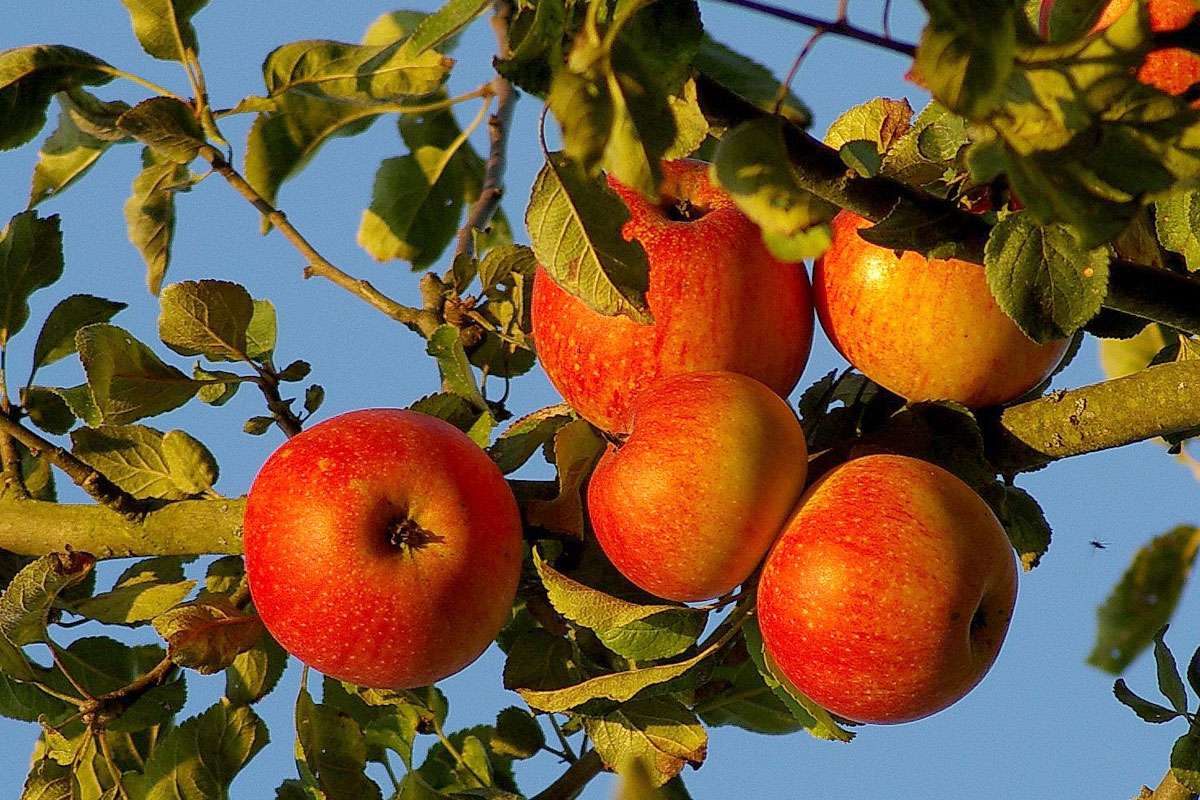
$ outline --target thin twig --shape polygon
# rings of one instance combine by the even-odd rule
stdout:
[[[284,213],[275,208],[262,197],[228,161],[220,151],[210,145],[203,145],[198,152],[231,186],[263,215],[308,260],[304,273],[306,278],[314,275],[323,277],[360,298],[389,317],[428,337],[441,322],[432,311],[406,306],[386,296],[368,281],[355,278],[334,265],[318,252],[290,222]]]
[[[603,763],[596,751],[592,750],[575,762],[557,779],[541,792],[531,797],[530,800],[571,800],[576,797],[583,787],[601,772],[603,768]]]
[[[30,496],[24,480],[21,465],[21,458],[13,438],[7,434],[0,434],[0,473],[2,482],[0,493],[8,494],[17,499],[28,500]],[[6,372],[6,344],[0,344],[0,414],[11,420],[17,419],[8,394]]]
[[[573,763],[578,759],[574,751],[557,720],[555,715],[552,713],[548,715],[551,725],[562,748],[566,760]]]
[[[753,0],[718,0],[728,4],[752,10],[822,31],[856,40],[911,57],[916,54],[916,45],[897,40],[885,35],[880,35],[853,25],[844,19],[830,21]]]
[[[466,222],[458,233],[455,251],[455,259],[460,255],[474,256],[472,230],[485,230],[499,206],[503,193],[503,178],[506,167],[508,137],[517,94],[511,83],[498,72],[490,83],[493,96],[497,99],[497,107],[488,122],[489,142],[489,153],[485,163],[484,176],[479,195],[468,212]],[[508,35],[508,26],[511,19],[513,8],[510,0],[497,0],[491,22],[497,42],[497,56],[503,60],[510,55]]]

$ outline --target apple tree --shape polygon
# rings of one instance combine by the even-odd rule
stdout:
[[[796,409],[810,484],[849,460],[876,453],[912,456],[948,470],[988,504],[1026,572],[1054,554],[1044,513],[1016,479],[1065,459],[1158,438],[1181,459],[1200,422],[1200,16],[1189,2],[921,1],[928,19],[917,42],[852,24],[845,11],[824,19],[749,0],[725,1],[794,24],[798,66],[820,37],[841,37],[911,59],[909,77],[934,97],[924,110],[884,97],[849,109],[820,137],[798,92],[704,24],[696,0],[450,0],[434,11],[384,10],[358,41],[294,40],[265,54],[262,76],[232,108],[211,104],[195,18],[207,0],[122,0],[144,55],[179,67],[174,90],[91,53],[88,42],[27,45],[0,51],[0,151],[40,140],[27,206],[7,219],[0,244],[0,715],[29,723],[32,756],[22,799],[224,798],[239,772],[269,741],[255,704],[274,690],[289,658],[256,614],[241,555],[245,498],[217,494],[218,463],[196,429],[160,431],[148,419],[189,404],[207,404],[205,425],[240,425],[248,436],[296,437],[321,418],[325,390],[277,339],[276,304],[243,288],[230,264],[203,280],[171,281],[177,203],[201,181],[220,182],[300,255],[304,277],[328,282],[421,339],[441,378],[408,407],[454,425],[490,456],[520,505],[524,558],[517,596],[496,642],[507,661],[497,680],[521,703],[461,730],[446,730],[449,697],[436,687],[370,688],[305,672],[292,730],[273,730],[274,748],[295,740],[297,774],[278,776],[277,798],[573,798],[601,771],[621,772],[623,798],[687,798],[682,769],[703,764],[711,726],[851,742],[857,726],[804,695],[772,662],[756,619],[756,574],[709,603],[669,602],[634,586],[597,545],[587,503],[589,477],[604,452],[625,436],[566,402],[514,419],[509,389],[539,367],[530,306],[537,273],[595,313],[651,327],[649,247],[621,233],[631,214],[613,185],[658,201],[667,159],[711,161],[704,174],[755,227],[755,244],[783,263],[817,259],[830,248],[840,210],[865,218],[852,234],[885,251],[968,263],[1028,343],[1060,342],[1064,367],[1086,335],[1100,338],[1108,381],[1046,393],[1048,379],[997,406],[898,395],[851,366],[803,383]],[[1200,693],[1200,650],[1180,669],[1163,637],[1200,543],[1200,529],[1183,525],[1146,543],[1102,608],[1091,664],[1115,674],[1152,647],[1162,698],[1117,679],[1114,695],[1146,722],[1181,725],[1154,798],[1195,798],[1200,791],[1200,726],[1191,693]],[[372,259],[412,266],[417,303],[403,303],[324,255],[329,247],[288,219],[280,191],[335,137],[353,137],[378,124],[396,125],[406,151],[381,161],[355,241]],[[63,279],[63,220],[44,210],[114,148],[138,148],[142,161],[123,213],[151,298],[130,281],[104,297],[70,293],[42,319],[31,319],[29,297]],[[157,303],[159,341],[138,341],[116,318],[129,303]],[[532,187],[506,184],[506,158],[519,145],[545,161]],[[490,79],[465,94],[446,90],[457,59],[492,61]],[[520,787],[518,762],[537,757],[561,761],[561,775],[539,790]],[[224,680],[224,696],[201,714],[182,719],[188,683]],[[540,140],[510,141],[517,98],[542,109]],[[494,54],[455,51],[460,32],[476,23],[494,30]],[[43,385],[38,371],[67,358],[80,365],[75,385]],[[259,415],[235,420],[221,410],[240,391],[262,397]],[[3,374],[11,343],[32,364],[28,378]],[[502,194],[528,196],[523,224],[500,209]],[[131,82],[144,95],[136,102],[105,98],[114,81]],[[544,459],[556,470],[553,481],[523,478],[525,465]],[[82,623],[106,632],[59,645],[66,629]],[[92,502],[58,502],[55,488],[67,480]],[[96,581],[97,561],[121,560],[116,580]],[[244,142],[222,132],[236,118],[253,119]],[[153,629],[158,644],[127,643],[129,628]],[[696,210],[682,202],[667,210],[685,223]],[[204,579],[188,578],[184,566],[200,557]],[[384,766],[386,787],[366,774]]]

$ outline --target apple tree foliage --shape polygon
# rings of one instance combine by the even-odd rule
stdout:
[[[1051,534],[1037,503],[1012,478],[1060,458],[1159,436],[1179,456],[1200,420],[1200,111],[1135,80],[1132,70],[1157,46],[1199,47],[1198,22],[1168,40],[1152,32],[1140,3],[1100,35],[1083,35],[1103,2],[1059,3],[1052,42],[1035,34],[1036,2],[923,0],[929,23],[914,46],[828,20],[829,31],[912,54],[912,75],[935,99],[918,113],[904,101],[878,99],[848,110],[817,140],[805,104],[763,67],[704,29],[695,0],[451,0],[432,14],[401,10],[379,16],[356,42],[296,40],[265,55],[261,89],[227,110],[210,107],[193,19],[207,0],[122,0],[146,55],[179,64],[192,91],[182,97],[71,45],[33,45],[0,52],[0,150],[42,137],[26,207],[0,232],[0,353],[16,335],[34,367],[16,393],[0,392],[0,714],[40,725],[23,799],[218,798],[269,739],[253,704],[274,689],[288,659],[254,615],[238,554],[241,500],[216,497],[217,460],[193,434],[148,426],[147,419],[194,401],[218,408],[240,390],[261,393],[264,412],[243,422],[246,435],[296,434],[320,409],[325,392],[276,340],[276,307],[230,280],[169,281],[176,206],[210,168],[306,257],[308,274],[330,280],[426,339],[442,385],[411,407],[458,425],[510,475],[536,457],[555,465],[556,482],[513,479],[530,547],[518,600],[498,641],[507,658],[501,681],[525,702],[467,730],[444,731],[448,699],[436,688],[382,692],[324,679],[317,699],[304,687],[295,703],[296,776],[281,777],[277,798],[520,798],[513,763],[549,751],[570,765],[538,798],[568,797],[602,768],[625,772],[625,797],[686,798],[680,770],[703,763],[711,725],[850,741],[854,732],[774,674],[753,619],[753,590],[701,608],[661,602],[638,591],[611,568],[590,537],[582,489],[606,439],[563,404],[518,419],[485,391],[489,377],[508,382],[535,368],[528,310],[534,264],[598,312],[648,322],[646,253],[619,234],[626,211],[601,174],[656,195],[662,158],[701,156],[780,258],[811,259],[829,244],[828,219],[843,206],[877,223],[862,235],[880,245],[980,263],[998,303],[1031,338],[1100,336],[1108,381],[978,414],[950,403],[907,404],[852,370],[820,377],[798,400],[816,473],[858,453],[903,452],[938,462],[969,482],[997,511],[1026,570],[1046,556]],[[63,276],[61,221],[38,207],[79,180],[113,147],[141,148],[124,221],[160,307],[158,342],[140,342],[113,321],[129,300],[71,294],[43,320],[30,320],[28,298]],[[1181,525],[1146,544],[1101,610],[1091,664],[1115,673],[1153,646],[1165,706],[1116,683],[1116,697],[1148,722],[1186,721],[1167,778],[1200,792],[1200,725],[1163,634],[1200,544],[1200,529]],[[283,188],[334,137],[356,136],[375,124],[397,125],[406,152],[381,160],[356,239],[370,257],[420,271],[421,306],[404,306],[330,263],[276,207]],[[517,92],[544,106],[562,136],[530,190],[524,227],[498,210],[509,121]],[[459,31],[489,16],[497,33],[496,78],[471,93],[451,97],[445,88]],[[54,645],[55,628],[81,619],[118,627],[152,626],[162,644],[133,646],[105,635]],[[179,720],[188,681],[224,679],[224,698],[201,714]],[[39,384],[39,368],[69,357],[81,366],[76,386]],[[133,105],[103,97],[111,80],[135,80],[147,96]],[[385,790],[364,773],[368,762],[400,763],[405,771]],[[248,140],[234,144],[220,132],[223,118],[253,115]],[[54,482],[67,477],[97,503],[57,504]],[[128,559],[112,585],[95,585],[96,558]],[[185,577],[184,563],[212,555],[203,582]],[[1200,652],[1183,672],[1200,693]],[[491,146],[478,153],[469,136],[486,125]],[[436,741],[422,760],[413,759],[419,737]],[[26,648],[49,644],[48,664]]]

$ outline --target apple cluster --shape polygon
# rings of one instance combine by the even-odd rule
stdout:
[[[813,286],[803,264],[780,262],[764,245],[758,229],[710,177],[707,163],[687,160],[664,163],[662,197],[655,202],[609,179],[631,214],[622,234],[642,245],[648,257],[650,324],[599,314],[538,268],[533,287],[532,323],[540,361],[554,386],[580,415],[611,438],[587,486],[588,515],[597,541],[616,568],[641,589],[668,600],[692,602],[727,596],[741,586],[757,595],[757,614],[767,654],[780,677],[834,713],[860,722],[902,722],[926,716],[958,700],[982,678],[999,652],[1014,606],[1018,575],[1008,538],[987,505],[962,480],[932,464],[902,455],[873,455],[843,463],[811,484],[805,431],[786,401],[808,361],[816,311],[831,342],[863,374],[908,400],[947,399],[975,407],[1008,402],[1041,382],[1065,352],[1064,341],[1040,345],[1027,339],[994,303],[978,266],[876,248],[857,235],[865,220],[843,211],[832,223],[832,245],[815,266]],[[326,674],[369,687],[414,687],[438,681],[476,659],[508,619],[524,552],[518,508],[500,472],[483,451],[453,426],[415,412],[378,408],[341,415],[293,437],[267,460],[251,488],[245,518],[246,568],[255,605],[268,629],[289,652]]]

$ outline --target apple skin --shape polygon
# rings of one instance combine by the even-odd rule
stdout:
[[[723,595],[745,581],[759,564],[803,492],[807,471],[805,434],[788,404],[762,383],[734,372],[704,372],[667,377],[640,394],[634,402],[632,432],[621,448],[609,447],[594,471],[588,489],[589,514],[598,543],[619,571],[637,586],[657,596],[678,601],[700,601]]]
[[[827,474],[808,491],[767,558],[758,588],[758,618],[767,652],[783,675],[818,704],[853,721],[898,724],[928,716],[958,701],[979,682],[997,657],[1011,618],[1017,590],[1015,558],[1006,535],[987,505],[961,480],[937,466],[905,456],[873,455],[847,462]]]
[[[1181,48],[1165,48],[1149,52],[1137,73],[1139,80],[1170,94],[1179,95],[1200,79],[1200,55]],[[1149,0],[1147,7],[1152,31],[1159,32],[1177,30],[1185,27],[1198,10],[1192,0]],[[1092,29],[1092,33],[1104,30],[1129,9],[1134,0],[1113,0],[1104,9]],[[1043,0],[1040,11],[1039,24],[1041,34],[1046,38],[1049,34],[1049,22],[1055,0]]]
[[[244,520],[244,547],[247,577],[255,606],[268,630],[288,652],[328,676],[375,688],[411,688],[431,684],[467,666],[485,650],[509,617],[522,561],[522,531],[516,502],[501,473],[484,452],[456,428],[434,417],[402,409],[367,409],[339,415],[293,437],[271,455],[258,473],[248,497]],[[408,536],[407,543],[395,544],[389,539]]]
[[[647,301],[655,323],[643,326],[626,317],[601,315],[558,286],[540,266],[535,275],[531,315],[538,356],[553,385],[576,411],[598,427],[615,432],[626,432],[632,395],[658,378],[680,373],[715,370],[735,371],[754,377],[784,397],[795,387],[809,356],[813,326],[809,281],[802,264],[777,261],[764,247],[758,227],[737,209],[729,195],[709,180],[707,163],[695,160],[665,161],[661,204],[654,203],[610,177],[608,181],[631,212],[622,232],[627,240],[638,240],[646,251],[650,268]],[[669,219],[666,209],[681,199],[707,212],[691,222]]]
[[[870,224],[865,218],[843,210],[832,221],[832,245],[815,264],[813,281],[816,311],[829,340],[851,364],[877,383],[912,402],[948,399],[975,408],[1005,403],[1024,394],[1051,373],[1067,349],[1067,339],[1040,344],[1028,339],[997,305],[988,288],[983,268],[960,260],[931,260],[911,251],[899,257],[891,250],[868,243],[857,232]]]

